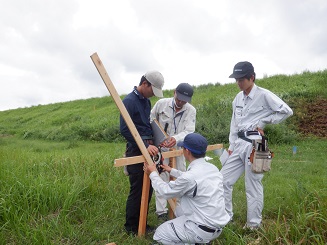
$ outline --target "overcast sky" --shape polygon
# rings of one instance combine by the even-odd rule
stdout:
[[[232,73],[233,66],[239,61],[249,60],[254,65],[257,77],[261,78],[265,75],[301,73],[306,70],[315,71],[327,69],[327,0],[300,1],[296,0],[197,0],[75,0],[0,0],[0,111],[22,107],[110,95],[89,56],[97,52],[119,94],[127,94],[138,84],[141,77],[147,70],[159,70],[165,78],[165,89],[174,89],[180,82],[187,82],[192,85],[234,82],[227,77]]]

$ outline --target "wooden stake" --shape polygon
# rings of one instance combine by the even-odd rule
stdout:
[[[139,148],[140,149],[144,159],[150,164],[154,164],[152,159],[145,146],[129,114],[121,100],[109,76],[96,52],[91,57],[91,58],[99,73],[102,79],[110,93],[127,125],[129,129]],[[146,225],[146,221],[148,205],[150,182],[148,175],[144,174],[142,191],[141,204],[139,223],[138,235],[141,236],[145,234]]]
[[[176,198],[171,198],[173,199],[168,200],[170,206],[169,208],[168,215],[170,220],[174,218],[174,213],[176,205]],[[176,157],[172,157],[170,158],[169,159],[169,166],[176,169]],[[175,179],[174,177],[170,176],[170,181]],[[170,151],[175,151],[175,149],[173,148],[171,148]]]

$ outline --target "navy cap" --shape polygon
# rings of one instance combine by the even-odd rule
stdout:
[[[193,95],[193,90],[192,86],[187,83],[181,83],[177,86],[176,91],[177,99],[183,101],[187,102],[191,102],[191,99]]]
[[[233,78],[237,79],[245,77],[248,75],[253,75],[254,73],[254,68],[252,64],[251,63],[247,61],[237,63],[234,67],[233,72],[229,77],[229,78]]]
[[[200,155],[206,153],[207,148],[208,144],[206,138],[201,135],[197,133],[189,133],[184,139],[184,141],[178,142],[177,146],[186,148],[187,149],[193,153]]]

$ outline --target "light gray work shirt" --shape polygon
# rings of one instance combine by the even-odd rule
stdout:
[[[254,85],[248,96],[242,91],[238,93],[232,103],[233,111],[230,128],[229,143],[230,143],[229,150],[233,151],[235,144],[235,142],[238,138],[237,133],[240,131],[250,131],[255,130],[258,128],[264,129],[267,124],[277,124],[283,121],[287,118],[293,114],[292,109],[281,99],[276,95],[270,91],[266,89],[259,87],[254,84]]]
[[[177,217],[184,215],[190,220],[198,224],[204,225],[210,228],[217,228],[222,227],[227,224],[230,218],[225,209],[225,205],[223,191],[223,178],[217,167],[210,163],[206,162],[204,158],[200,158],[191,162],[186,171],[186,173],[173,168],[170,174],[176,178],[177,180],[167,183],[162,180],[156,171],[152,172],[150,176],[154,190],[166,199],[170,199],[175,197],[180,198],[180,205],[175,208],[180,210],[176,214]]]
[[[165,98],[157,101],[153,107],[150,114],[151,120],[157,119],[162,128],[166,129],[166,133],[170,136],[172,136],[175,138],[176,142],[183,141],[186,135],[195,131],[196,115],[196,110],[190,103],[186,103],[180,111],[176,112],[174,108],[174,98]]]

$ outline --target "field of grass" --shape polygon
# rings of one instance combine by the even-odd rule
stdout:
[[[150,234],[141,239],[127,235],[124,231],[123,226],[125,219],[125,204],[128,193],[129,183],[121,168],[112,167],[114,159],[122,157],[124,150],[124,141],[120,135],[118,128],[119,112],[110,97],[104,97],[23,108],[0,112],[0,244],[105,244],[112,241],[118,244],[150,244],[152,240]],[[233,223],[226,226],[222,234],[213,244],[327,244],[327,172],[325,155],[327,143],[327,138],[306,137],[298,131],[298,124],[305,115],[305,105],[320,98],[326,98],[327,71],[313,73],[308,72],[291,76],[280,75],[257,81],[259,85],[271,90],[284,99],[294,109],[294,116],[282,124],[270,127],[266,130],[270,141],[270,147],[275,153],[271,172],[267,173],[263,180],[265,196],[265,205],[263,213],[263,229],[253,232],[242,230],[246,217],[246,205],[244,187],[244,181],[239,180],[234,189],[234,199],[235,219]],[[227,143],[231,110],[231,102],[238,90],[235,84],[209,84],[196,87],[193,104],[197,109],[197,131],[205,135],[211,143]],[[154,198],[151,199],[148,221],[150,225],[158,225],[155,210]],[[211,162],[220,168],[219,159],[211,153],[207,153],[214,158]],[[296,154],[292,154],[293,144],[299,149]],[[173,91],[165,91],[165,97],[172,96]],[[153,97],[152,104],[157,100]]]
[[[120,157],[125,146],[121,143],[78,142],[73,143],[25,140],[8,137],[1,139],[0,164],[0,244],[104,244],[114,241],[118,244],[149,244],[152,237],[135,238],[126,234],[123,228],[125,213],[125,203],[128,193],[128,179],[123,173],[122,168],[113,168],[113,160]],[[276,154],[272,171],[265,176],[263,181],[265,188],[265,206],[263,214],[263,230],[252,232],[242,230],[245,220],[246,209],[244,187],[242,179],[235,185],[234,197],[235,221],[224,229],[223,233],[214,244],[292,244],[325,244],[327,237],[326,231],[327,211],[327,173],[325,156],[326,140],[309,139],[297,144],[298,150],[296,155],[292,155],[292,145],[271,145]],[[155,214],[154,197],[150,203],[149,222],[152,226],[158,224]],[[208,154],[214,158],[211,162],[220,167],[218,157]]]

